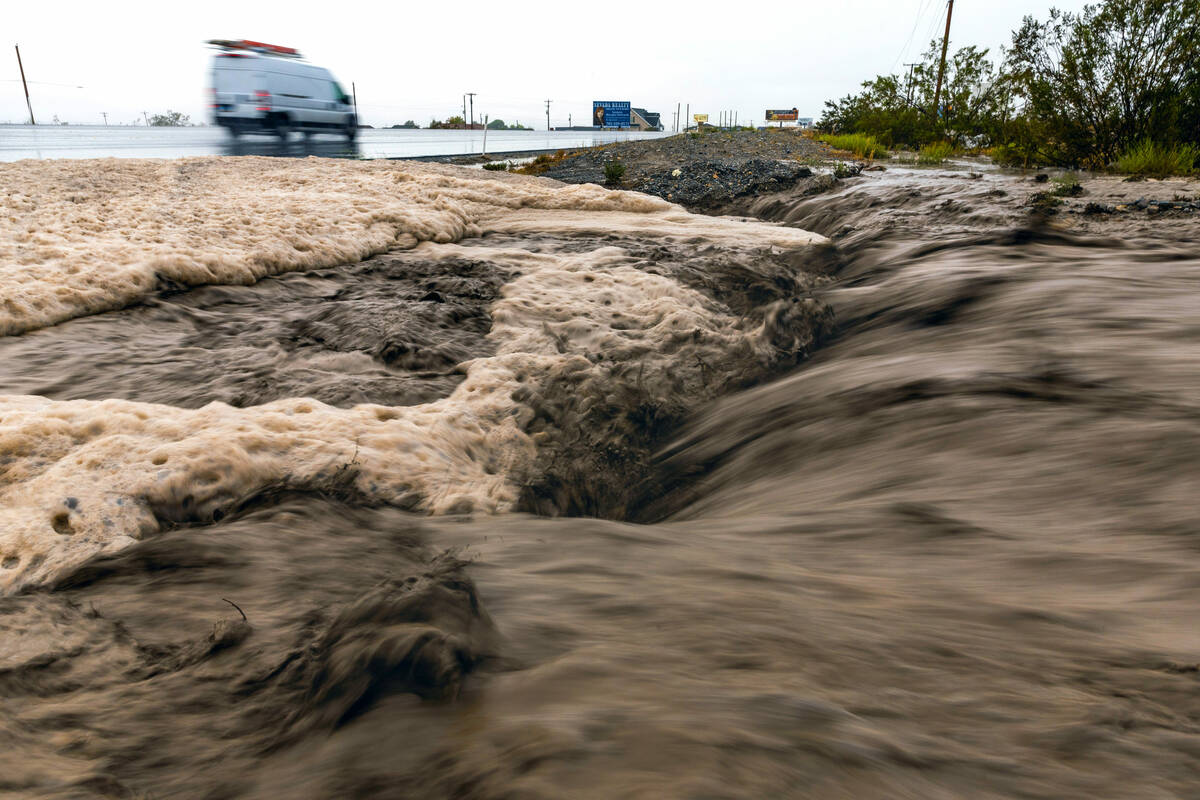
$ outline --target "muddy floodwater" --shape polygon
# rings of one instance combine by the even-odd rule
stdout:
[[[0,795],[26,798],[932,798],[1195,797],[1200,784],[1200,216],[1200,183],[1084,179],[1084,195],[1033,214],[1031,176],[965,166],[891,170],[731,201],[720,216],[692,214],[650,196],[437,166],[211,158],[156,162],[28,162],[0,167],[9,191],[0,221],[0,774]]]

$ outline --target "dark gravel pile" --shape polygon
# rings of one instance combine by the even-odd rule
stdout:
[[[715,132],[678,135],[656,140],[623,142],[571,153],[545,167],[535,166],[530,172],[570,183],[605,183],[605,165],[615,162],[622,163],[626,169],[618,188],[642,191],[699,210],[715,208],[738,197],[780,191],[791,188],[804,179],[819,180],[824,176],[814,176],[812,167],[831,162],[827,146],[803,136],[793,129],[766,131]]]

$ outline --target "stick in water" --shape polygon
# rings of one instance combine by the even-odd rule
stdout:
[[[241,615],[244,621],[248,622],[248,618],[242,609],[237,604],[232,601],[225,598],[221,598],[223,601],[228,603],[234,607]]]

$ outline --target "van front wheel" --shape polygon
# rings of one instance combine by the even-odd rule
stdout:
[[[286,142],[289,138],[291,131],[291,127],[286,116],[282,116],[275,119],[274,129],[274,133],[281,141]]]
[[[350,142],[355,142],[357,135],[357,125],[351,124],[346,126],[345,131],[346,138]]]

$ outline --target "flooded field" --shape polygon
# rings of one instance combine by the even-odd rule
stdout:
[[[448,167],[257,159],[11,164],[0,274],[0,578],[0,790],[15,797],[920,798],[1188,797],[1200,783],[1200,501],[1200,235],[1195,212],[1133,209],[1083,215],[1083,204],[1198,197],[1200,183],[1086,179],[1079,204],[1031,215],[1029,176],[986,171],[904,168],[729,202],[723,217],[693,215],[656,197]]]

